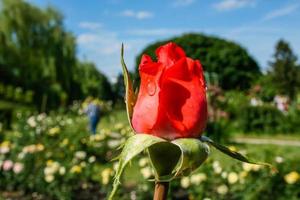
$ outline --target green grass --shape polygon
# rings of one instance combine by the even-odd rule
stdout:
[[[127,117],[126,111],[124,110],[114,110],[108,115],[103,116],[103,117],[100,121],[100,126],[97,128],[106,128],[111,129],[111,127],[118,123],[128,124],[129,123]]]
[[[250,133],[244,134],[246,133],[237,133],[232,135],[234,136],[232,137],[243,138],[243,137],[250,138],[258,138],[267,139],[290,140],[300,140],[300,133],[298,134],[292,134],[294,133],[288,134],[271,134],[273,133],[267,134]]]

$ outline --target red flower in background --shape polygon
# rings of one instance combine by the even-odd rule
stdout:
[[[199,61],[186,57],[185,51],[174,43],[169,43],[160,47],[155,52],[159,61],[155,62],[147,55],[143,55],[139,67],[139,71],[141,79],[140,89],[133,113],[132,122],[133,127],[137,133],[144,133],[153,135],[170,140],[178,138],[194,138],[200,136],[206,126],[207,116],[207,105],[205,87],[205,83],[202,66]]]

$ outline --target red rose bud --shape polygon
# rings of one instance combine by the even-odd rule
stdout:
[[[140,89],[136,103],[133,110],[132,125],[136,132],[149,134],[170,140],[178,138],[195,138],[200,136],[206,126],[207,118],[207,107],[205,83],[202,66],[199,61],[186,57],[185,51],[174,43],[169,43],[160,47],[155,52],[159,61],[155,62],[147,55],[143,55],[139,67],[139,71],[141,79]]]

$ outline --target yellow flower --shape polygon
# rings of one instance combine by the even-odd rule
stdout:
[[[234,172],[230,172],[228,175],[228,179],[227,177],[229,183],[232,184],[236,183],[237,182],[239,177],[238,178],[238,174]]]
[[[113,170],[109,168],[104,169],[101,173],[102,181],[103,186],[104,185],[107,185],[109,182],[111,174],[112,176]]]
[[[2,147],[9,147],[11,143],[9,142],[11,141],[3,141],[0,145]]]
[[[63,140],[60,144],[61,147],[63,147],[69,144],[69,142],[68,138],[67,138],[63,139]]]
[[[58,127],[54,127],[48,130],[50,131],[48,132],[50,136],[53,136],[59,133],[60,132],[60,128]]]
[[[240,179],[244,179],[246,176],[247,178],[248,172],[244,171],[243,171],[239,173],[239,177]]]
[[[237,148],[234,146],[229,146],[229,148],[228,146],[229,150],[233,151],[237,151]]]
[[[39,151],[43,151],[44,149],[44,145],[40,143],[39,142],[36,146],[36,150]]]
[[[293,184],[297,182],[300,178],[300,176],[298,172],[294,171],[293,171],[289,173],[284,176],[284,181],[285,179],[286,183],[291,184]]]
[[[81,173],[82,171],[82,167],[78,165],[74,165],[70,170],[71,173]]]
[[[46,164],[49,165],[51,165],[53,162],[53,160],[47,160]]]

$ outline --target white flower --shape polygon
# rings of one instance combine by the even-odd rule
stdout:
[[[47,115],[45,114],[47,113],[42,113],[37,116],[37,121],[41,121],[45,119]]]
[[[214,167],[214,171],[216,174],[220,174],[222,172],[222,168],[219,166],[215,168]]]
[[[219,161],[214,161],[212,165],[214,169],[215,168],[220,167],[220,165]]]
[[[277,156],[276,155],[275,160],[277,163],[282,163],[284,160],[284,158],[279,156]]]
[[[34,116],[32,116],[28,118],[27,123],[29,126],[33,128],[37,126],[37,124],[35,120]]]
[[[90,156],[88,160],[89,163],[92,163],[96,161],[96,157],[94,156]]]
[[[252,168],[253,171],[259,171],[260,168],[261,170],[261,166],[259,165],[253,165]]]
[[[52,175],[46,175],[45,177],[45,181],[49,183],[53,181],[54,180],[54,176]]]
[[[75,157],[78,159],[85,159],[86,155],[86,152],[82,151],[79,151],[75,152]]]
[[[113,166],[113,170],[116,171],[117,171],[118,167],[119,167],[119,163],[118,162],[114,162]]]
[[[217,187],[217,192],[222,195],[225,195],[228,191],[228,187],[227,186],[223,184],[224,185],[219,185],[221,186]]]
[[[57,162],[56,162],[50,161],[52,162],[47,162],[47,165],[44,170],[44,174],[47,176],[48,175],[52,175],[56,173],[59,169],[60,168],[60,164]]]
[[[243,163],[242,166],[244,170],[244,171],[248,172],[252,170],[252,164],[247,163]]]
[[[108,147],[112,149],[117,148],[120,144],[120,140],[110,140],[110,142],[109,140],[107,144],[108,146]]]
[[[63,166],[59,168],[59,173],[60,175],[64,175],[66,171],[65,166],[64,168]]]
[[[222,172],[221,175],[222,178],[225,179],[227,178],[228,174],[227,172]]]
[[[151,177],[152,173],[151,168],[149,167],[145,167],[141,169],[141,172],[144,178],[147,179],[150,177]]]
[[[141,188],[144,192],[148,191],[149,188],[147,184],[143,184],[141,187]]]
[[[188,177],[184,177],[180,179],[182,180],[180,181],[182,189],[183,188],[188,188],[190,185],[190,179]]]
[[[206,174],[202,173],[198,173],[200,174],[195,174],[191,176],[190,181],[191,183],[195,185],[199,185],[199,184],[207,179],[207,178]]]
[[[19,159],[23,159],[25,157],[26,153],[22,152],[20,152],[17,156]]]
[[[5,154],[9,152],[10,150],[11,149],[7,146],[0,146],[0,154]]]
[[[143,159],[142,157],[139,161],[139,166],[142,167],[146,166],[148,162],[148,160],[145,156]]]
[[[82,161],[84,162],[80,162],[80,166],[84,168],[85,166],[86,168],[86,162]]]
[[[220,174],[222,171],[222,169],[219,162],[218,161],[214,161],[212,165],[215,173],[218,174]]]
[[[232,184],[236,183],[237,182],[239,177],[238,178],[238,174],[234,172],[230,172],[228,175],[228,179],[227,177],[229,183]]]
[[[23,163],[16,162],[13,167],[13,170],[15,174],[19,174],[23,169],[24,167]]]

